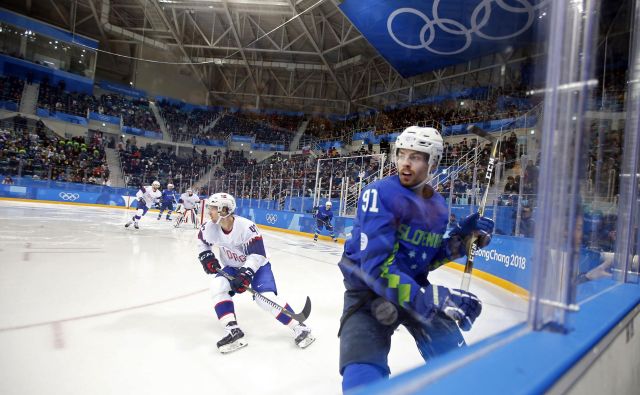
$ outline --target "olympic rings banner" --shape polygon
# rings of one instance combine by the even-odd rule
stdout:
[[[451,65],[462,63],[492,53],[498,52],[531,42],[535,34],[534,29],[539,27],[540,22],[544,22],[550,0],[344,0],[340,6],[342,11],[362,34],[397,71],[405,78]]]
[[[65,189],[58,189],[38,188],[35,195],[35,199],[40,200],[56,201],[70,203],[98,204],[102,204],[120,206],[125,206],[125,202],[123,196],[117,193],[110,188],[104,187],[101,192],[89,192],[75,189],[73,187]]]

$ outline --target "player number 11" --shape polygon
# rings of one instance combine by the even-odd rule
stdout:
[[[363,192],[362,199],[363,203],[362,207],[362,211],[365,212],[368,210],[371,212],[378,212],[377,201],[377,197],[378,193],[376,189],[370,189]]]

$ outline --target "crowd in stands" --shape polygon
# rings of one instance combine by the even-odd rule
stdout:
[[[135,136],[121,141],[117,145],[126,186],[137,187],[141,185],[148,185],[156,179],[164,186],[172,182],[179,190],[183,191],[190,187],[212,167],[216,162],[215,158],[220,156],[220,151],[215,151],[212,156],[204,149],[199,152],[194,148],[190,155],[182,156],[176,155],[174,147],[163,148],[149,144],[144,147],[140,147],[137,142]]]
[[[213,178],[219,183],[211,187],[216,188],[221,187],[242,198],[267,199],[277,200],[282,205],[286,197],[312,197],[316,181],[317,161],[321,159],[334,159],[321,161],[319,176],[322,198],[339,198],[344,182],[348,181],[353,193],[357,193],[357,185],[362,180],[364,185],[376,179],[380,169],[380,158],[369,156],[373,153],[364,148],[341,156],[333,149],[317,157],[306,154],[300,154],[288,156],[277,153],[257,165],[255,159],[246,158],[243,151],[227,151],[224,156],[223,167],[216,169]]]
[[[160,128],[149,106],[149,101],[145,98],[129,98],[113,93],[102,94],[99,98],[88,94],[67,91],[64,80],[60,80],[57,84],[53,85],[45,80],[40,83],[38,102],[38,107],[54,112],[61,112],[78,116],[86,117],[89,110],[98,113],[122,118],[124,125],[152,131],[159,131]]]
[[[254,118],[248,118],[241,114],[226,114],[218,121],[213,129],[214,134],[230,134],[255,137],[255,142],[273,144],[281,144],[288,147],[290,141],[294,135],[291,131],[278,128],[266,123],[258,121]]]
[[[152,131],[159,131],[160,127],[149,106],[149,101],[145,98],[129,98],[113,93],[106,93],[98,97],[81,93],[67,91],[64,80],[60,80],[56,85],[51,84],[46,79],[40,83],[40,89],[38,95],[38,107],[54,112],[60,112],[83,117],[87,116],[89,110],[100,114],[111,115],[122,119],[124,125]]]
[[[479,144],[476,138],[464,138],[456,143],[445,142],[441,167],[458,166],[463,163],[456,162],[462,157],[465,163],[467,158],[474,161],[476,146],[478,150],[478,160],[476,170],[476,180],[484,180],[485,175],[492,148],[490,143]],[[476,185],[482,185],[473,191],[473,166],[469,166],[467,169],[456,173],[454,182],[445,182],[439,185],[439,192],[451,196],[454,203],[463,201],[472,196],[480,196],[485,187],[484,182],[477,182]],[[498,165],[501,169],[500,173],[504,175],[507,170],[512,169],[518,164],[518,142],[516,133],[512,132],[499,140]],[[519,194],[519,187],[508,183],[504,189],[504,194],[497,197],[499,205],[510,205],[514,203],[514,195]],[[532,193],[536,186],[531,179],[533,168],[527,168],[530,172],[528,188],[525,193]],[[519,175],[511,181],[519,183]],[[451,195],[451,188],[454,189]]]
[[[64,139],[47,130],[42,122],[38,122],[35,128],[31,129],[22,126],[21,122],[15,122],[13,128],[6,128],[0,129],[0,173],[21,176],[30,176],[35,179],[71,182],[90,184],[109,185],[109,171],[106,160],[103,142],[97,138],[89,139],[79,136],[68,139]]]
[[[163,100],[157,103],[160,110],[168,131],[173,141],[180,142],[191,142],[193,138],[218,140],[223,139],[227,136],[221,134],[217,135],[213,132],[208,130],[208,126],[220,116],[219,112],[215,110],[207,110],[199,109],[187,110],[183,104],[173,103]]]
[[[74,92],[67,92],[65,89],[65,83],[62,79],[58,84],[54,85],[49,84],[46,80],[40,83],[38,99],[38,107],[42,108],[51,112],[61,112],[79,116],[86,117],[88,111],[95,99],[93,96]]]
[[[163,100],[158,103],[162,115],[173,141],[180,142],[191,142],[193,138],[208,140],[226,141],[230,134],[255,137],[255,143],[281,144],[287,147],[304,116],[297,116],[278,114],[268,114],[249,112],[227,112],[221,113],[216,110],[193,109],[189,110],[182,104],[168,102]]]
[[[438,125],[450,125],[513,117],[517,116],[525,111],[513,104],[505,104],[503,109],[498,108],[499,98],[507,96],[512,97],[520,97],[524,96],[524,89],[507,94],[501,89],[497,89],[485,99],[457,100],[450,99],[434,103],[415,105],[392,109],[365,115],[356,115],[347,120],[332,122],[322,117],[313,117],[305,132],[320,139],[333,139],[348,135],[350,131],[375,128],[377,134],[380,134],[418,124],[430,126],[432,122]]]
[[[24,81],[12,76],[0,76],[0,101],[9,101],[14,102],[19,104],[22,94],[24,86]]]
[[[128,98],[124,96],[112,93],[102,94],[93,104],[91,108],[92,111],[117,117],[122,116],[124,126],[132,126],[141,129],[152,131],[160,131],[160,127],[150,107],[149,100],[145,98]]]

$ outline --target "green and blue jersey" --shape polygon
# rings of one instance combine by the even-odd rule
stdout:
[[[400,183],[398,176],[390,176],[368,185],[362,192],[359,199],[357,213],[351,236],[345,243],[344,254],[354,265],[339,264],[345,279],[352,288],[370,289],[389,300],[401,306],[413,302],[420,288],[428,284],[428,272],[449,261],[443,237],[446,230],[448,219],[448,208],[443,197],[435,191],[431,198],[425,198]]]

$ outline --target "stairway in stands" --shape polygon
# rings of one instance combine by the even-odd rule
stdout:
[[[217,122],[225,115],[221,113],[221,114],[208,124],[204,126],[202,131],[205,133],[206,133],[213,129],[217,123]]]
[[[39,83],[25,83],[22,94],[19,110],[20,113],[25,114],[36,115],[36,110],[39,92]]]
[[[171,137],[168,132],[165,121],[159,110],[158,106],[153,102],[149,102],[149,105],[156,120],[160,127],[162,134],[163,141],[171,141]]]
[[[109,167],[110,175],[111,187],[125,187],[125,184],[120,162],[119,155],[117,150],[112,148],[105,148],[105,152],[108,166]]]
[[[302,136],[303,136],[310,121],[308,119],[301,122],[294,137],[291,142],[289,149],[290,151],[294,151],[300,149],[299,144],[300,141]]]

